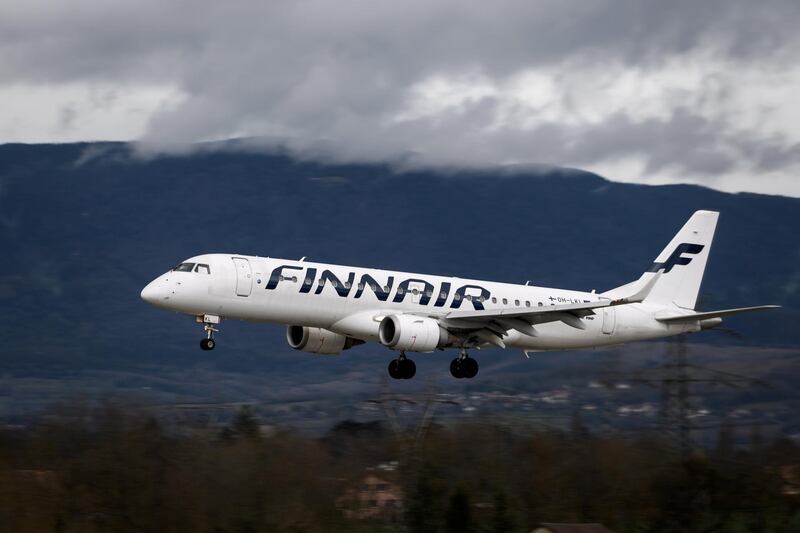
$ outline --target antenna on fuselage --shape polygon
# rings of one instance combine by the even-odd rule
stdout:
[[[305,261],[306,257],[307,256],[304,256],[300,258],[299,261],[300,262],[301,262]]]

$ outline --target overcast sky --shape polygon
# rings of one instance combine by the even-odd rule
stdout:
[[[147,150],[171,150],[191,142],[246,136],[280,140],[304,156],[322,155],[339,160],[397,160],[424,165],[473,166],[521,163],[541,163],[587,169],[613,180],[650,184],[692,182],[720,189],[800,196],[800,2],[794,0],[616,1],[612,0],[352,1],[293,0],[222,2],[216,1],[0,0],[0,142],[60,142],[82,140],[139,140]]]

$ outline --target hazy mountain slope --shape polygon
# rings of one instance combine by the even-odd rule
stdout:
[[[2,365],[5,372],[72,373],[91,368],[118,368],[147,364],[183,366],[207,357],[197,347],[202,331],[187,318],[153,309],[139,300],[141,286],[185,257],[204,252],[224,251],[283,257],[308,256],[314,260],[517,282],[602,290],[637,279],[694,209],[714,209],[723,212],[702,293],[702,307],[711,308],[768,303],[784,304],[784,311],[729,320],[756,344],[800,345],[800,309],[796,297],[800,286],[800,200],[749,194],[728,194],[693,186],[650,187],[611,183],[593,174],[571,170],[514,174],[499,172],[446,173],[422,172],[395,174],[389,167],[376,165],[334,165],[297,161],[285,156],[222,152],[145,160],[132,157],[124,144],[93,144],[0,146],[0,300],[4,338]],[[225,323],[213,361],[221,368],[270,371],[311,355],[290,353],[278,327]],[[380,357],[373,370],[381,372],[391,354],[379,347],[361,348]],[[705,343],[723,337],[704,334]]]

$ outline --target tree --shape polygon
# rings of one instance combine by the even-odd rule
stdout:
[[[470,508],[469,496],[463,488],[459,487],[451,496],[445,516],[445,530],[450,533],[459,533],[471,531],[472,527]]]
[[[507,499],[504,492],[499,492],[495,494],[494,501],[494,509],[492,518],[491,531],[494,533],[505,533],[514,529],[514,525],[509,514],[508,509]]]
[[[251,406],[242,406],[229,426],[223,429],[221,433],[222,440],[231,440],[240,437],[256,440],[261,438],[260,424]]]
[[[414,489],[411,493],[406,510],[406,523],[410,530],[415,533],[432,533],[437,530],[436,513],[434,498],[434,490],[427,475],[424,470],[420,474],[415,485]]]

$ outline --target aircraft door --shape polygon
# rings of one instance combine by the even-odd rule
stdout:
[[[603,309],[603,313],[602,334],[611,334],[614,332],[616,320],[616,315],[614,307],[608,307]]]
[[[250,295],[252,288],[252,270],[248,259],[234,257],[232,259],[234,263],[236,271],[236,295],[246,297]]]

